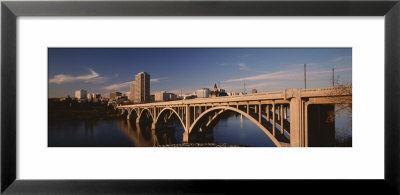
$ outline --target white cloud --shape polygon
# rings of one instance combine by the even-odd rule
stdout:
[[[294,73],[289,71],[280,71],[278,72],[270,73],[257,75],[253,76],[244,77],[233,79],[222,81],[225,82],[234,82],[251,81],[263,80],[272,79],[281,79],[289,77],[287,76],[292,76],[298,73]]]
[[[156,78],[150,79],[150,82],[153,83],[158,83],[162,80],[167,79],[163,77],[161,78]]]
[[[121,89],[127,87],[129,87],[130,83],[134,82],[132,81],[127,81],[129,82],[118,83],[102,87],[104,88],[102,89],[110,90],[114,90]],[[155,79],[150,79],[150,82],[155,83],[159,83],[162,79],[166,79],[164,78],[153,78]]]
[[[103,83],[107,81],[109,79],[106,77],[102,77],[96,72],[92,69],[89,69],[90,73],[91,74],[79,76],[74,76],[62,74],[55,75],[54,77],[49,80],[49,83],[61,84],[68,83],[77,82],[82,81],[80,82],[95,83]]]
[[[271,73],[263,74],[252,76],[244,77],[233,79],[222,81],[225,82],[238,82],[249,81],[270,80],[300,80],[304,78],[304,73],[300,71],[294,72],[296,71],[286,70],[284,71],[280,71]],[[331,73],[331,70],[320,70],[316,71],[307,71],[307,78],[310,79],[320,79],[327,76],[326,75],[327,73]],[[335,69],[335,72],[340,72],[349,71],[352,69],[350,68],[342,68],[340,69]]]
[[[133,81],[128,81],[130,82],[126,82],[114,84],[103,87],[103,89],[110,90],[115,90],[120,89],[126,87],[130,86],[128,85]]]
[[[247,65],[244,63],[239,63],[238,66],[239,66],[239,70],[243,70],[247,69]]]
[[[353,57],[351,56],[338,56],[340,57],[336,57],[333,61],[337,62],[335,61],[341,61],[346,59],[350,59]]]

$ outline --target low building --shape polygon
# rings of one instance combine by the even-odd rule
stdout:
[[[122,93],[120,92],[111,92],[110,95],[110,99],[114,99],[115,100],[122,96]]]
[[[258,93],[257,92],[257,90],[256,89],[252,89],[252,94]]]
[[[150,101],[153,102],[155,101],[155,94],[151,94],[150,97]],[[132,101],[133,101],[133,100],[132,99]]]
[[[213,90],[213,91],[210,92],[210,97],[215,97],[226,96],[228,95],[225,91],[224,89],[220,88],[219,89],[215,83]]]
[[[177,99],[177,95],[172,93],[168,93],[165,91],[161,91],[159,92],[154,94],[154,101],[168,101],[175,100]]]
[[[155,101],[168,101],[169,99],[169,94],[165,91],[161,91],[156,93],[155,94]]]
[[[208,98],[210,93],[210,90],[207,88],[203,88],[196,91],[197,98]]]
[[[177,95],[172,93],[169,93],[169,100],[172,101],[177,100]]]
[[[229,96],[238,96],[240,94],[236,92],[230,92],[226,94]]]

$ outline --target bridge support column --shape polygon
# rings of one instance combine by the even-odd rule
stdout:
[[[153,120],[154,122],[157,117],[157,108],[155,107],[153,107]]]
[[[140,123],[140,119],[139,115],[136,119],[136,123],[139,124]]]
[[[277,113],[278,119],[276,120],[280,121],[281,111],[280,113],[281,110],[279,104],[277,107]]]
[[[128,112],[127,116],[127,120],[130,120],[131,113]]]
[[[283,104],[281,104],[280,108],[280,112],[281,116],[280,119],[281,125],[280,123],[281,129],[281,133],[284,134],[284,121],[283,114],[284,116],[283,111]]]
[[[287,106],[285,106],[284,109],[284,118],[286,121],[287,117]]]
[[[190,120],[190,109],[189,105],[186,105],[186,109],[185,107],[186,112],[185,115],[186,113],[185,122],[185,132],[183,136],[183,143],[188,143],[189,141],[189,136]]]
[[[156,129],[156,123],[154,122],[153,121],[151,129],[154,130]]]
[[[270,109],[268,104],[266,107],[266,112],[268,123],[270,120],[270,114],[269,116]]]
[[[258,112],[259,115],[259,123],[261,123],[262,116],[261,107],[261,103],[260,102],[258,106],[259,108],[258,107],[259,113]]]
[[[196,117],[196,106],[194,106],[193,109],[194,113],[193,111],[193,121],[195,121]]]
[[[301,97],[295,97],[290,100],[290,146],[293,147],[300,147],[305,146],[304,125],[303,121],[305,120],[305,116],[303,103],[301,99]]]
[[[272,117],[273,125],[272,123],[273,130],[272,128],[273,134],[274,138],[276,134],[276,122],[275,117],[276,119],[275,114],[275,102],[273,102],[272,107]]]
[[[249,114],[249,102],[248,101],[246,106],[247,108],[247,114]]]

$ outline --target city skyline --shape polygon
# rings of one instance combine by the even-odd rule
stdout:
[[[161,91],[165,91],[178,94],[182,93],[192,93],[199,89],[206,88],[212,89],[215,83],[220,83],[220,87],[229,92],[243,92],[245,82],[247,93],[256,88],[258,92],[279,90],[287,88],[304,88],[304,64],[307,64],[307,88],[330,86],[332,82],[332,68],[335,68],[335,80],[338,75],[340,81],[348,83],[352,82],[352,48],[346,48],[206,48],[109,48],[105,49],[99,48],[48,48],[49,65],[49,97],[60,97],[73,96],[76,89],[84,89],[91,93],[99,93],[104,97],[108,97],[110,92],[119,91],[129,96],[130,85],[135,79],[135,75],[140,72],[146,72],[150,74],[151,94]]]

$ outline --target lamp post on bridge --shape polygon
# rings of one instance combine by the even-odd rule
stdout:
[[[304,64],[304,87],[306,90],[306,64]]]

